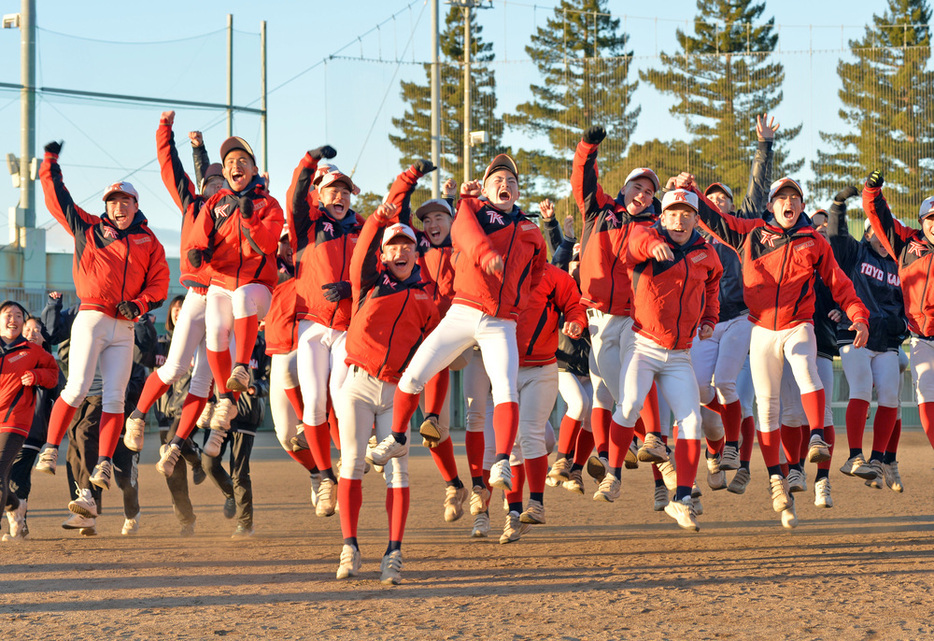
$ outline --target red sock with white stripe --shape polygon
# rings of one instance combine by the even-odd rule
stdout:
[[[341,478],[338,484],[338,502],[342,535],[343,539],[356,538],[360,512],[362,504],[362,480]]]
[[[59,446],[72,422],[75,414],[78,408],[71,406],[60,397],[59,397],[53,405],[49,420],[46,443]]]

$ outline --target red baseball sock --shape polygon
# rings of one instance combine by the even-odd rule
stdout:
[[[872,451],[879,452],[884,452],[887,445],[891,437],[900,408],[879,406],[876,412],[873,427]]]
[[[249,364],[256,341],[258,330],[258,317],[255,315],[234,319],[234,326],[236,357],[237,363]]]
[[[809,448],[809,438],[806,437],[810,431],[809,426],[803,425],[800,429],[801,438],[799,448],[799,456],[798,461],[803,467],[806,461],[807,455]],[[826,435],[825,438],[825,443],[826,442]]]
[[[207,350],[207,357],[211,371],[215,382],[216,392],[219,396],[225,394],[229,391],[225,385],[230,376],[232,368],[232,363],[229,350],[220,351],[218,352]]]
[[[689,492],[695,481],[700,454],[701,447],[699,439],[694,439],[680,438],[675,451],[677,483],[678,489],[687,488]]]
[[[751,416],[743,419],[741,426],[742,443],[740,447],[740,461],[750,461],[753,448],[755,441],[755,419]]]
[[[295,387],[286,389],[284,391],[291,405],[297,416],[301,419],[304,411],[304,405],[301,393],[300,387]]]
[[[713,441],[709,439],[705,439],[706,441],[708,452],[713,455],[721,454],[725,443],[725,438],[721,437],[720,439]]]
[[[609,458],[609,468],[621,468],[624,462],[625,456],[633,437],[634,427],[624,427],[618,424],[614,421],[611,421],[610,429]]]
[[[741,431],[741,425],[743,420],[741,403],[739,400],[723,405],[720,415],[723,423],[726,441],[738,441]]]
[[[590,456],[594,448],[594,444],[593,433],[581,428],[578,433],[575,449],[574,462],[575,464],[583,466]]]
[[[189,393],[184,398],[178,427],[176,431],[176,438],[183,440],[187,439],[194,430],[197,420],[203,411],[208,399],[199,397]]]
[[[418,406],[420,394],[410,394],[402,391],[397,387],[393,400],[393,417],[392,432],[399,434],[405,434],[409,426],[412,417]]]
[[[314,426],[304,425],[305,436],[317,467],[323,472],[328,471],[332,469],[331,453],[331,440],[329,432],[329,424],[327,422]]]
[[[286,453],[298,463],[303,466],[306,470],[310,471],[317,468],[314,459],[314,458],[310,450],[303,450],[295,452],[290,449],[285,449]]]
[[[490,470],[483,470],[482,473],[484,487],[489,490],[492,489],[489,482],[490,476]],[[489,498],[487,498],[486,504],[488,507],[492,492]],[[515,473],[513,477],[515,479]]]
[[[862,449],[863,445],[864,431],[868,416],[869,402],[861,399],[851,398],[848,403],[846,411],[846,429],[848,445],[849,449]]]
[[[467,431],[465,434],[465,447],[467,456],[469,471],[472,478],[480,477],[483,473],[483,462],[485,446],[485,438],[483,432],[477,432]]]
[[[153,371],[147,378],[137,403],[136,409],[145,415],[156,401],[166,393],[171,386],[164,383],[158,375],[157,371]]]
[[[704,405],[704,406],[713,411],[716,412],[722,416],[723,410],[724,412],[724,407],[719,400],[719,399],[715,392],[713,399],[708,403]]]
[[[389,518],[389,541],[402,541],[404,533],[410,502],[410,487],[402,488],[387,488],[386,499],[386,507]]]
[[[336,448],[339,450],[341,449],[340,437],[338,419],[332,407],[328,407],[328,428],[330,437]]]
[[[781,446],[781,431],[766,432],[758,431],[757,434],[764,461],[767,467],[772,467],[780,465],[780,457],[779,450]]]
[[[591,413],[591,423],[595,449],[599,453],[608,452],[609,432],[612,415],[612,410],[594,407]]]
[[[802,435],[802,429],[799,427],[792,427],[785,425],[781,425],[781,441],[786,460],[790,464],[797,464],[800,459],[800,454]]]
[[[657,387],[654,381],[646,397],[645,402],[640,413],[640,417],[644,423],[646,433],[651,432],[662,432],[659,407]]]
[[[338,484],[338,501],[342,538],[357,537],[357,529],[362,502],[362,480],[341,478]]]
[[[560,427],[557,448],[559,455],[565,455],[572,450],[582,426],[582,421],[575,420],[566,414],[562,419]]]
[[[445,368],[428,381],[424,389],[426,413],[440,415],[442,411],[444,402],[447,396],[449,385],[449,369]]]
[[[545,481],[549,468],[547,455],[525,460],[525,469],[530,493],[544,493]]]
[[[923,429],[928,438],[933,448],[934,446],[934,402],[919,403],[919,413]]]
[[[518,430],[518,404],[513,402],[509,402],[495,405],[493,411],[493,426],[495,437],[495,444],[496,454],[500,455],[504,454],[509,455],[512,451]]]
[[[100,434],[98,452],[99,456],[112,458],[118,442],[120,438],[124,420],[124,416],[123,412],[118,413],[102,412],[100,422]]]
[[[644,442],[646,434],[646,430],[644,422],[640,416],[636,421],[634,428],[634,435]]]
[[[815,429],[819,429],[823,425],[825,404],[825,391],[822,389],[801,395],[801,403],[806,416],[808,425]]]
[[[835,444],[835,428],[833,424],[831,424],[824,426],[825,443],[826,441],[828,444],[830,453],[832,458]],[[831,460],[828,460],[817,464],[817,470],[830,470]]]
[[[48,425],[47,442],[55,446],[59,446],[67,430],[70,426],[78,408],[69,406],[60,396],[53,405]]]
[[[899,417],[896,421],[890,440],[886,448],[886,452],[893,454],[897,452],[899,442],[901,433],[902,422]]]
[[[449,437],[430,449],[431,455],[445,482],[449,482],[458,477],[457,465],[454,453],[453,440]]]
[[[508,503],[521,503],[526,476],[524,465],[511,466],[512,476],[512,488],[514,489],[505,492],[505,497]]]

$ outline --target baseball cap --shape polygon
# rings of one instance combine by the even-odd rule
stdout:
[[[925,199],[921,204],[919,211],[919,220],[922,220],[930,215],[934,212],[934,195]]]
[[[124,181],[112,183],[109,187],[106,187],[102,200],[106,202],[112,195],[119,193],[133,197],[138,203],[138,193],[131,183]]]
[[[636,168],[629,173],[624,182],[624,185],[629,183],[629,182],[638,178],[643,177],[650,179],[654,186],[656,191],[658,191],[660,187],[659,179],[654,171],[649,168]]]
[[[497,171],[504,169],[513,174],[513,175],[518,181],[518,169],[514,160],[508,154],[498,154],[493,160],[487,168],[483,177],[483,182],[485,182],[490,175]]]
[[[223,177],[223,169],[221,163],[211,163],[206,169],[201,181],[201,187],[202,191],[210,178],[217,177]]]
[[[353,182],[351,178],[333,166],[333,170],[325,173],[321,178],[318,184],[317,188],[319,191],[335,183],[340,182],[344,183],[353,194],[358,194],[360,190]]]
[[[723,183],[719,182],[714,182],[708,186],[704,192],[704,196],[708,196],[712,191],[719,190],[724,193],[732,200],[734,196],[731,189]]]
[[[381,244],[381,248],[398,236],[404,236],[413,243],[417,244],[417,241],[415,233],[411,227],[402,223],[396,223],[385,229]]]
[[[662,202],[662,212],[674,204],[685,204],[692,208],[696,213],[699,209],[697,196],[694,192],[682,189],[676,189],[665,193]]]
[[[239,149],[247,153],[251,158],[255,166],[256,163],[255,155],[249,144],[243,139],[236,136],[232,136],[224,141],[221,146],[220,151],[221,160],[222,164],[228,154],[233,151]]]
[[[798,182],[791,178],[786,176],[779,179],[772,183],[770,187],[769,198],[769,202],[773,199],[776,193],[784,187],[792,187],[797,191],[802,199],[804,198],[802,189]]]
[[[455,215],[449,203],[443,199],[432,199],[425,202],[416,210],[415,214],[418,219],[423,221],[426,216],[430,213],[437,212],[446,213],[452,217]]]

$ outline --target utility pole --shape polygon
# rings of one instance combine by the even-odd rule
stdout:
[[[471,26],[472,8],[491,8],[493,0],[448,0],[448,4],[463,8],[465,22],[464,27],[464,102],[463,135],[464,183],[472,181],[471,156],[472,137],[471,132],[471,78],[470,74],[471,56]]]
[[[233,15],[228,13],[227,18],[227,138],[233,136]]]
[[[267,68],[266,64],[267,60],[266,53],[266,21],[262,21],[260,26],[261,42],[261,123],[262,159],[262,170],[267,172],[269,167],[268,160],[267,118]]]
[[[440,59],[439,16],[439,0],[431,0],[431,47],[432,51],[431,74],[431,161],[437,168],[440,164]],[[440,172],[435,170],[432,174],[432,198],[436,199],[440,197]]]

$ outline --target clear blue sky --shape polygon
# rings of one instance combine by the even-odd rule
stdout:
[[[382,191],[399,169],[398,156],[387,140],[392,118],[403,114],[398,80],[424,78],[421,67],[410,63],[429,60],[429,8],[420,0],[371,0],[334,2],[280,0],[265,3],[234,0],[201,3],[175,0],[150,3],[98,1],[93,4],[44,0],[38,3],[39,53],[37,84],[41,86],[224,103],[226,95],[226,13],[235,14],[235,104],[259,106],[259,22],[268,21],[268,74],[269,98],[270,171],[273,195],[282,201],[293,170],[305,150],[328,142],[338,149],[336,161],[346,172],[356,166],[355,179],[367,190]],[[106,184],[128,176],[141,193],[140,204],[170,252],[177,254],[179,215],[159,178],[153,139],[160,112],[167,107],[99,102],[41,96],[38,109],[37,152],[52,138],[67,141],[61,160],[66,182],[77,202],[94,213],[104,210],[99,196]],[[837,130],[835,65],[845,40],[859,36],[872,14],[884,12],[885,0],[836,1],[768,0],[766,14],[775,16],[786,73],[785,99],[777,118],[789,124],[805,123],[793,150],[795,157],[812,158],[819,143],[818,131]],[[528,84],[539,81],[523,50],[534,27],[543,24],[552,0],[495,2],[480,14],[485,39],[495,45],[501,111],[526,99]],[[653,65],[657,51],[675,52],[675,30],[695,18],[695,0],[651,2],[611,1],[608,8],[623,20],[640,67]],[[635,140],[676,137],[683,127],[666,113],[665,102],[645,87],[636,96],[645,105]],[[223,112],[178,108],[176,140],[184,140],[189,129],[202,129],[213,157],[226,132]],[[0,91],[0,153],[19,152],[19,105],[17,92]],[[19,30],[0,30],[0,82],[19,83]],[[245,115],[236,117],[234,131],[250,141],[259,154],[259,117]],[[0,230],[6,225],[8,208],[19,200],[9,178],[0,175]],[[381,63],[337,59],[294,77],[351,42],[341,55],[384,59]],[[54,227],[49,236],[49,251],[70,251],[70,240]],[[18,0],[0,0],[0,13],[19,12]],[[50,220],[38,189],[39,226]],[[188,145],[179,145],[184,162],[190,167]],[[368,34],[373,27],[401,11],[393,21]],[[406,64],[392,62],[400,54]]]

